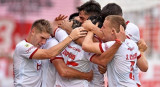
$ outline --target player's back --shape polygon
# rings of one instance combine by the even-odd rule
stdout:
[[[132,40],[126,39],[120,47],[114,57],[109,63],[107,66],[107,70],[108,78],[109,87],[128,87],[126,86],[132,87],[136,87],[136,84],[134,80],[133,71],[135,68],[137,60],[137,58],[140,54],[139,50],[138,52],[138,48],[136,44],[136,42],[135,44]]]

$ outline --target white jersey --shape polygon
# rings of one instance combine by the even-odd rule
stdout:
[[[14,86],[17,87],[40,87],[42,82],[42,75],[41,66],[41,62],[40,60],[32,59],[32,57],[37,50],[38,50],[37,47],[36,47],[29,43],[25,40],[22,41],[16,45],[16,47],[13,57],[13,61],[14,67],[13,65],[14,73]]]
[[[114,54],[114,58],[107,64],[107,74],[109,87],[135,87],[137,86],[135,80],[134,82],[133,70],[134,70],[136,66],[137,58],[140,57],[140,53],[138,49],[138,47],[136,43],[129,39],[126,39],[119,48],[115,55]],[[115,41],[112,41],[108,42],[100,44],[100,49],[103,51],[105,51],[115,43]]]
[[[61,53],[63,58],[65,59],[63,60],[67,60],[66,63],[69,67],[73,68],[82,72],[88,72],[90,71],[92,67],[92,63],[90,61],[91,56],[92,58],[93,53],[89,53],[84,51],[81,46],[80,46],[77,44],[73,42],[71,42]],[[64,87],[87,87],[89,86],[89,82],[86,80],[75,79],[71,79],[63,78],[62,77],[58,80],[60,81],[56,83],[57,86]],[[68,35],[64,30],[60,29],[58,29],[55,34],[55,38],[59,41],[60,41],[60,42],[64,40]]]
[[[98,65],[93,63],[92,65],[93,75],[93,80],[90,82],[89,87],[105,87],[104,82],[104,75],[100,73],[98,69]]]
[[[57,72],[54,66],[50,60],[48,59],[44,59],[46,60],[42,60],[42,65],[43,77],[42,81],[43,79],[42,83],[42,87],[53,87],[55,85],[56,77],[56,72]],[[58,41],[54,38],[50,37],[47,41],[45,45],[44,44],[43,49],[48,49],[52,47],[53,46],[54,46],[58,44]]]
[[[128,22],[126,26],[126,30],[125,30],[127,37],[137,43],[140,39],[140,34],[139,29],[135,24],[131,23]],[[135,79],[136,83],[139,85],[141,85],[139,78],[139,70],[137,66],[136,66],[135,70],[133,72]]]

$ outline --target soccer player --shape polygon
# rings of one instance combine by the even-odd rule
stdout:
[[[92,41],[93,34],[92,32],[88,32],[88,34],[85,39],[83,43],[84,46],[85,44],[85,49],[90,49],[88,50],[94,51],[92,50],[104,52],[105,51],[116,42],[114,40],[118,41],[121,45],[122,44],[114,56],[114,58],[109,60],[104,64],[107,64],[103,66],[107,66],[107,74],[109,86],[110,87],[128,86],[128,85],[132,87],[136,87],[137,85],[135,81],[134,82],[133,73],[134,68],[135,70],[136,63],[138,66],[137,58],[140,58],[140,53],[138,49],[138,47],[136,43],[129,39],[125,39],[124,43],[116,39],[115,32],[119,32],[120,31],[119,28],[120,25],[123,25],[125,29],[125,23],[124,19],[120,16],[114,15],[110,15],[106,17],[104,23],[103,22],[103,27],[101,28],[101,32],[102,32],[104,36],[102,39],[104,43],[97,43]],[[97,56],[93,56],[92,58],[96,57],[100,57],[96,55]],[[90,43],[90,45],[87,45],[87,43]],[[108,41],[110,42],[105,42]]]
[[[56,74],[58,70],[59,75],[58,73],[58,75],[62,76],[60,77],[71,78],[84,79],[90,81],[92,80],[93,75],[92,71],[84,73],[69,67],[65,64],[63,57],[59,54],[59,55],[55,57],[56,58],[50,60],[46,59],[47,60],[42,60],[42,64],[43,76],[42,81],[43,79],[42,83],[42,87],[52,87],[55,85],[56,79],[57,78],[52,78],[57,76]],[[43,49],[48,49],[53,46],[57,45],[59,42],[55,39],[53,35],[51,36],[53,37],[51,37],[47,40],[45,45],[42,46]],[[60,23],[67,17],[63,15],[59,15],[59,16],[55,18],[55,21],[51,24],[56,23],[53,25],[57,26],[57,23]]]
[[[42,83],[42,79],[41,61],[39,60],[44,59],[52,58],[59,54],[71,41],[83,36],[85,36],[83,31],[82,30],[84,29],[81,29],[73,30],[71,34],[63,41],[57,45],[54,46],[49,49],[43,49],[39,48],[44,44],[47,42],[46,41],[50,36],[51,33],[52,35],[52,29],[49,22],[47,20],[41,19],[40,20],[36,20],[33,24],[29,33],[26,39],[20,42],[16,45],[15,51],[13,56],[14,70],[14,86],[19,87],[40,87]],[[54,76],[53,78],[55,78]]]

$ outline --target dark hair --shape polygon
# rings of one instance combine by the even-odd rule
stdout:
[[[102,19],[106,19],[104,18],[107,17],[109,15],[121,15],[122,17],[123,12],[122,14],[122,10],[120,6],[115,3],[110,3],[108,4],[102,8],[101,14],[102,18]]]
[[[101,7],[99,3],[93,0],[91,1],[89,1],[85,3],[79,7],[77,7],[78,11],[81,12],[79,11],[84,11],[87,13],[85,14],[92,15],[99,15],[101,12]]]
[[[110,15],[106,17],[105,20],[107,20],[111,23],[110,24],[109,23],[110,27],[114,27],[116,30],[116,32],[119,32],[120,30],[120,26],[121,24],[124,28],[125,29],[126,28],[126,24],[124,18],[123,20],[122,16],[116,15]]]
[[[50,34],[52,34],[52,28],[49,21],[44,19],[38,19],[40,20],[36,20],[32,25],[31,29],[36,28],[36,30],[40,31],[40,34],[42,32],[46,32]]]
[[[90,20],[91,20],[93,24],[99,23],[98,26],[100,28],[101,28],[103,24],[101,16],[91,16],[87,19]]]
[[[75,13],[74,13],[69,16],[69,20],[76,18],[75,17],[79,16],[79,13],[77,12]]]
[[[81,26],[83,24],[77,20],[73,19],[72,22],[73,20],[72,28],[74,29]]]

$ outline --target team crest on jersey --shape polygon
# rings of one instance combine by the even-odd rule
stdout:
[[[25,44],[25,47],[29,47],[29,44]]]

